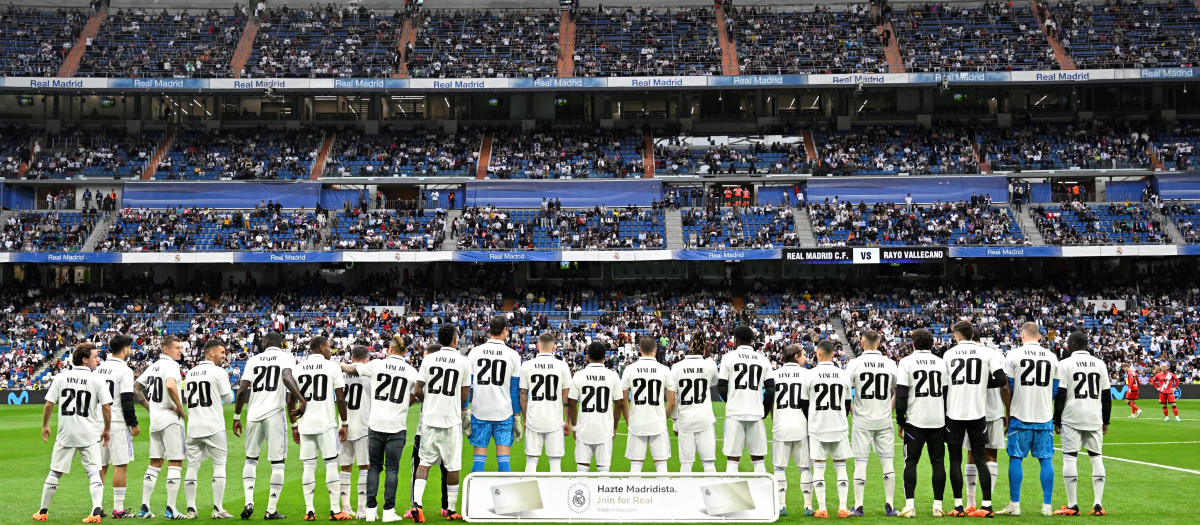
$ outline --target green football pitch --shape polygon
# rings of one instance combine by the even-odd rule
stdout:
[[[1115,402],[1113,423],[1105,439],[1107,482],[1104,502],[1109,514],[1103,521],[1119,523],[1181,523],[1193,521],[1200,489],[1200,401],[1191,400],[1179,402],[1184,422],[1162,422],[1159,405],[1143,402],[1144,416],[1129,420],[1125,403]],[[0,485],[3,491],[0,503],[4,523],[28,522],[38,509],[41,490],[48,468],[52,444],[43,443],[39,437],[41,406],[0,408]],[[78,523],[90,511],[86,477],[78,463],[62,480],[49,514],[52,523]],[[278,509],[291,521],[299,522],[304,512],[298,446],[290,445],[286,484]],[[995,518],[1002,521],[1021,522],[1067,519],[1040,517],[1041,492],[1036,461],[1026,460],[1022,496],[1024,516]],[[231,435],[225,506],[235,516],[243,505],[241,479],[243,441]],[[889,521],[883,515],[884,499],[880,465],[874,456],[870,461],[865,503],[868,517],[852,519],[867,522]],[[147,465],[148,432],[134,439],[137,459],[131,466],[126,506],[135,510],[141,500],[141,477]],[[797,469],[788,468],[789,485],[788,506],[792,515],[779,519],[786,523],[805,519]],[[918,519],[930,520],[931,490],[927,463],[923,462],[916,495]],[[1079,463],[1079,498],[1081,509],[1092,505],[1091,464],[1082,457]],[[202,467],[197,502],[202,520],[207,518],[211,503],[210,484],[211,462]],[[995,509],[1008,503],[1007,459],[1001,450]],[[261,519],[267,496],[269,468],[264,461],[259,467],[256,522]],[[315,503],[319,520],[326,520],[328,499],[323,486],[323,466],[318,468]],[[440,508],[437,470],[432,471],[424,506],[428,509]],[[402,461],[398,506],[403,507],[408,498],[409,448]],[[613,471],[629,471],[630,464],[623,457],[625,436],[618,434],[614,450]],[[1055,457],[1055,508],[1065,504],[1060,454]],[[160,476],[151,506],[160,521],[165,505],[165,478]],[[828,468],[827,504],[836,510],[835,470]],[[515,444],[512,459],[513,471],[524,471],[523,443]],[[901,453],[897,448],[897,507],[903,506]],[[568,439],[563,470],[574,471],[572,440]],[[470,469],[472,451],[464,446],[463,468]],[[111,510],[111,490],[105,487],[104,509]],[[752,471],[748,457],[743,457],[741,471]],[[948,482],[945,497],[946,508],[953,505]],[[410,436],[416,421],[415,409],[410,416]],[[489,459],[488,470],[496,470],[494,454]],[[717,469],[724,472],[725,458],[718,458]],[[719,420],[725,407],[718,403],[715,407]],[[671,471],[678,470],[678,460],[670,460]],[[428,516],[431,522],[442,520],[434,513]],[[1072,519],[1078,521],[1097,519],[1086,516]],[[186,505],[181,489],[178,504]],[[148,416],[139,408],[144,425]],[[539,469],[548,470],[544,458]]]

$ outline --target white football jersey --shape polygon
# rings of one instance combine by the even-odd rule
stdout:
[[[226,429],[223,404],[231,403],[233,398],[228,371],[208,360],[203,360],[186,373],[182,389],[183,400],[188,409],[187,438],[199,438],[213,435]]]
[[[710,388],[716,385],[718,368],[714,361],[698,355],[688,355],[670,369],[677,387],[676,408],[674,413],[675,421],[674,428],[679,431],[697,432],[713,428],[716,422],[710,396]]]
[[[621,379],[616,372],[608,369],[602,363],[591,363],[574,375],[569,394],[570,399],[577,401],[577,426],[575,430],[576,440],[582,443],[592,445],[607,443],[614,439],[614,418],[615,402],[622,397]]]
[[[846,370],[855,392],[853,400],[854,406],[854,426],[869,430],[891,429],[892,425],[893,397],[897,367],[895,361],[876,351],[866,351],[848,363]]]
[[[987,421],[993,421],[1004,418],[1006,414],[1001,392],[1002,388],[988,388],[985,406],[985,417]],[[982,345],[985,348],[990,352],[989,360],[1000,363],[1003,368],[1004,354],[998,348]]]
[[[1054,384],[1058,379],[1057,360],[1053,354],[1036,343],[1028,343],[1008,352],[1003,368],[1013,384],[1009,416],[1024,423],[1045,423],[1053,420],[1054,406]]]
[[[58,422],[56,437],[56,443],[65,447],[86,447],[98,443],[103,429],[102,405],[111,405],[112,399],[102,378],[84,366],[73,366],[54,376],[51,386],[46,396],[46,401],[57,404]]]
[[[511,381],[513,377],[519,377],[521,361],[519,354],[499,341],[489,340],[471,350],[467,356],[470,366],[472,391],[471,396],[472,416],[485,421],[503,421],[513,416]]]
[[[956,420],[967,421],[985,418],[988,389],[987,383],[994,372],[1003,369],[1003,362],[997,359],[997,353],[979,343],[964,341],[946,351],[943,357],[948,372],[947,383],[946,417]]]
[[[469,385],[470,366],[465,356],[461,355],[456,348],[445,348],[428,355],[423,360],[418,379],[424,386],[424,395],[420,417],[423,425],[435,428],[447,428],[460,427],[462,423],[461,418],[462,407],[461,388]]]
[[[1085,350],[1074,352],[1058,364],[1059,389],[1066,388],[1066,402],[1062,416],[1063,424],[1079,430],[1100,430],[1103,425],[1102,399],[1110,395],[1110,383],[1106,366],[1103,361],[1093,356]]]
[[[133,394],[135,378],[133,372],[124,360],[112,357],[108,357],[105,361],[100,364],[94,372],[103,380],[111,398],[115,404],[119,405],[121,394]],[[126,428],[125,418],[118,407],[113,410],[110,427],[113,431]]]
[[[359,374],[369,380],[369,391],[362,401],[370,407],[370,417],[365,426],[378,432],[397,433],[406,430],[411,398],[419,377],[418,373],[402,356],[390,355],[384,359],[376,359],[364,364],[356,364]]]
[[[354,376],[344,375],[343,379],[346,384],[345,400],[347,405],[348,425],[348,440],[356,440],[368,434],[371,408],[371,379],[360,375]],[[415,386],[416,373],[414,369],[411,383]]]
[[[808,435],[808,428],[807,419],[801,406],[802,393],[807,380],[808,370],[796,363],[788,363],[770,373],[768,377],[773,379],[775,388],[774,397],[772,431],[774,440],[781,441],[797,441],[806,439]]]
[[[293,367],[296,363],[295,355],[276,347],[270,347],[265,351],[251,357],[246,362],[242,380],[250,382],[250,393],[248,405],[248,421],[259,421],[285,410],[287,389],[282,383],[282,371]]]
[[[823,442],[837,442],[847,438],[849,429],[847,409],[851,402],[851,386],[848,374],[831,362],[821,362],[808,373],[808,382],[803,386],[801,399],[809,401],[808,431],[811,437]]]
[[[167,381],[172,378],[178,387],[182,380],[181,368],[175,360],[163,354],[142,373],[136,381],[145,387],[145,396],[150,406],[149,412],[151,425],[149,430],[154,431],[162,430],[172,424],[183,423],[183,419],[174,411],[175,405],[167,390]]]
[[[628,430],[631,435],[652,436],[666,432],[667,428],[665,407],[667,391],[676,392],[676,386],[670,370],[652,357],[644,356],[626,367],[622,380],[622,388],[630,405],[629,413]]]
[[[540,353],[521,366],[519,388],[528,392],[525,419],[529,430],[539,432],[561,431],[564,423],[563,408],[566,401],[563,395],[563,390],[569,390],[571,378],[569,369],[565,363],[551,354]]]
[[[919,350],[901,359],[897,372],[897,386],[908,387],[906,415],[907,424],[917,428],[932,429],[945,427],[946,405],[945,396],[947,391],[946,380],[948,373],[944,360],[927,350]]]
[[[726,417],[737,421],[756,421],[764,418],[763,390],[766,377],[772,368],[770,363],[765,357],[750,346],[743,345],[722,357],[721,364],[718,373],[718,379],[728,381],[726,405]]]
[[[296,423],[299,433],[305,435],[320,434],[339,428],[339,414],[337,408],[337,389],[346,387],[340,367],[320,354],[313,354],[292,367],[293,375],[307,404],[303,414]]]

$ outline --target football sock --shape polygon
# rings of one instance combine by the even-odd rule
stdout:
[[[243,474],[244,500],[246,505],[252,505],[254,501],[254,496],[257,465],[257,460],[247,459],[244,465]]]
[[[340,505],[343,510],[344,511],[352,509],[350,501],[351,473],[349,472],[341,472],[339,475],[339,493]]]
[[[1010,457],[1008,472],[1009,476],[1010,490],[1010,501],[1013,503],[1020,503],[1021,486],[1023,479],[1023,471],[1022,462],[1023,458]]]
[[[777,491],[776,500],[777,501],[776,506],[783,509],[786,505],[787,480],[786,476],[785,469],[777,469],[775,475]]]
[[[682,462],[681,460],[679,472],[684,473],[688,473],[693,471],[693,462]]]
[[[978,473],[977,466],[972,463],[965,466],[965,472],[966,492],[965,496],[967,507],[975,507]]]
[[[189,462],[187,466],[184,483],[185,487],[185,503],[187,508],[196,508],[196,499],[198,480],[198,474],[200,466],[199,462]]]
[[[1173,413],[1177,418],[1179,415],[1179,411],[1177,405],[1173,405],[1172,407]]]
[[[506,454],[507,455],[497,455],[498,467],[498,472],[511,472],[510,460],[510,456]]]
[[[708,461],[702,460],[702,468],[704,472],[709,473],[716,473],[715,461]]]
[[[285,463],[274,463],[271,465],[270,490],[266,511],[269,513],[275,513],[277,508],[277,504],[283,489],[285,478]]]
[[[423,499],[427,483],[427,479],[417,479],[414,484],[414,497],[413,506],[420,506]]]
[[[52,471],[50,471],[44,483],[41,501],[41,508],[48,509],[53,498],[57,490],[59,480],[62,474]]]
[[[1130,403],[1131,411],[1131,413],[1136,413],[1138,410],[1136,403]]]
[[[224,509],[223,500],[225,491],[226,479],[226,464],[222,463],[220,464],[214,463],[213,472],[212,486],[214,506],[219,509]]]
[[[550,472],[558,473],[562,472],[561,463],[561,457],[549,457],[548,460]]]
[[[527,457],[525,467],[525,473],[537,473],[538,463],[540,458],[536,457]]]
[[[816,509],[820,510],[825,508],[825,462],[814,462],[813,469],[813,485],[815,493],[815,498]]]
[[[867,482],[866,473],[869,459],[865,458],[855,458],[854,481],[854,486],[855,506],[863,506],[863,499],[865,488]]]
[[[1165,405],[1162,406],[1163,412],[1163,413],[1165,417],[1169,415],[1168,412],[1168,407]]]
[[[839,509],[846,509],[848,490],[849,492],[849,480],[846,462],[835,462],[835,468],[837,479],[837,489],[839,501]]]
[[[727,459],[726,469],[726,473],[737,473],[739,470],[739,461],[731,460],[732,459]]]
[[[338,463],[336,459],[327,461],[325,463],[326,470],[325,475],[325,480],[330,499],[330,507],[331,511],[339,508],[339,500],[341,492],[341,487],[340,474],[338,468]]]
[[[307,511],[314,511],[314,498],[316,478],[315,479],[316,460],[303,460],[302,484],[304,499]]]
[[[473,461],[472,472],[481,472],[485,470],[485,465],[487,456],[485,455],[475,454],[473,457]]]
[[[754,472],[759,473],[766,473],[765,464],[765,460],[752,460],[752,467]]]
[[[160,472],[160,468],[148,467],[145,474],[143,484],[142,504],[148,507]]]
[[[883,478],[885,493],[885,504],[894,506],[894,495],[896,482],[894,468],[894,459],[891,457],[881,458],[881,463],[883,474]]]
[[[610,470],[610,465],[597,465],[597,472],[609,472]]]
[[[1040,468],[1040,479],[1043,492],[1043,504],[1047,505],[1052,503],[1052,498],[1055,479],[1055,470],[1052,458],[1039,458]]]
[[[654,461],[655,470],[659,473],[668,473],[668,461]]]
[[[89,480],[89,491],[91,499],[92,509],[102,507],[103,503],[104,481],[100,476],[99,471],[87,472]]]
[[[813,475],[811,467],[800,467],[800,481],[802,493],[806,509],[812,508],[813,490]]]
[[[1066,495],[1067,506],[1072,507],[1076,506],[1077,502],[1076,498],[1078,477],[1077,468],[1077,456],[1073,454],[1063,454],[1063,477]]]
[[[448,498],[448,510],[453,512],[457,506],[457,502],[460,488],[458,484],[456,484],[447,486]]]
[[[124,501],[127,489],[124,487],[115,487],[113,490],[113,509],[120,510],[124,508]]]
[[[178,493],[182,479],[182,468],[178,466],[169,466],[167,472],[166,488],[167,496],[167,507],[175,510],[179,510],[176,505]]]
[[[1102,455],[1092,455],[1089,456],[1092,467],[1092,475],[1094,494],[1094,503],[1101,506],[1105,485],[1105,481],[1106,473]]]
[[[994,461],[985,462],[990,475],[990,489],[989,494],[991,494],[993,499],[995,498],[995,486],[999,476],[998,467],[998,463]]]
[[[367,480],[369,473],[369,468],[360,468],[358,472],[357,481],[357,504],[359,509],[362,510],[366,508],[367,504]]]

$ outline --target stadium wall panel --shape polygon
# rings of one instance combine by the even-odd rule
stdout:
[[[912,194],[914,201],[920,203],[943,201],[969,200],[973,194],[985,195],[990,194],[994,202],[1004,202],[1008,200],[1008,183],[1005,176],[962,176],[930,177],[917,177],[833,178],[814,178],[808,182],[809,202],[818,203],[837,197],[839,201],[875,203],[880,202],[904,202],[905,194]]]
[[[148,182],[127,184],[124,190],[122,206],[126,207],[159,209],[178,206],[224,208],[253,208],[261,202],[270,200],[279,203],[285,208],[315,208],[321,197],[321,184],[313,182],[290,183],[234,182]]]
[[[540,208],[543,199],[552,200],[559,199],[564,207],[590,207],[598,205],[613,206],[648,206],[663,196],[662,182],[657,180],[627,181],[486,181],[467,184],[467,205],[494,205],[500,208]]]

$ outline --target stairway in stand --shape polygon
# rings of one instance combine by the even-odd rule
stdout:
[[[576,34],[576,25],[568,10],[562,10],[560,14],[559,35],[559,48],[557,66],[558,77],[572,77],[574,72],[574,62],[573,58]]]
[[[57,74],[58,78],[65,78],[73,76],[77,70],[82,58],[87,51],[87,43],[89,39],[93,39],[98,33],[100,28],[107,16],[106,9],[101,8],[90,18],[82,30],[78,38],[65,59]]]
[[[889,20],[878,25],[878,31],[881,36],[886,33],[891,35],[887,43],[884,47],[884,51],[890,73],[905,73],[906,69],[904,65],[903,57],[899,49],[896,33],[892,24]],[[873,11],[878,19],[879,10],[877,6],[873,6]]]
[[[483,180],[487,178],[488,172],[488,168],[490,164],[490,159],[493,137],[491,133],[488,133],[482,140],[477,166],[477,171],[476,176],[477,180]]]
[[[164,136],[150,161],[142,173],[141,180],[153,180],[158,166],[172,146],[174,140],[177,132],[175,128],[171,127]]]
[[[1046,21],[1039,12],[1037,0],[1031,0],[1031,7],[1034,17],[1045,36],[1047,42],[1054,50],[1060,68],[1064,70],[1076,70],[1076,65],[1072,57],[1065,50],[1057,38],[1046,32],[1045,27]],[[1047,8],[1047,13],[1050,13],[1049,8]]]
[[[255,17],[250,16],[243,31],[236,49],[230,63],[230,70],[233,78],[241,78],[241,72],[244,68],[250,57],[253,49],[253,44],[259,29],[259,24]]]
[[[404,56],[406,46],[410,45],[415,43],[416,35],[416,29],[415,22],[411,16],[405,20],[402,28],[397,51],[401,58],[397,68],[393,74],[393,78],[410,78],[410,74],[407,64],[407,57]]]
[[[643,167],[643,178],[653,178],[656,171],[655,162],[653,140],[652,134],[649,131],[644,134]]]
[[[726,26],[726,17],[723,9],[718,8],[716,11],[716,17],[715,22],[721,51],[722,65],[722,75],[740,75],[740,65],[737,52],[736,43],[731,39]]]
[[[323,176],[329,155],[336,137],[336,133],[331,133],[326,135],[321,145],[316,158],[311,168],[309,179],[316,180]]]

